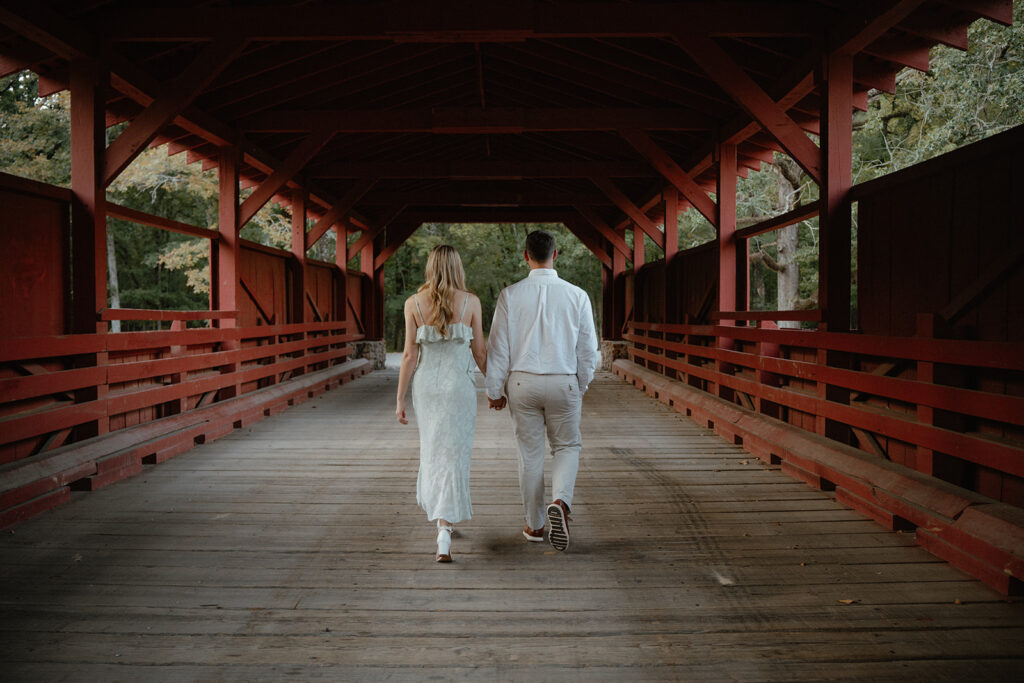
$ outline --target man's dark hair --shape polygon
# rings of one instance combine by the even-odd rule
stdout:
[[[528,234],[526,241],[526,251],[532,260],[539,263],[544,263],[550,260],[556,248],[555,240],[554,236],[547,232],[542,230],[537,230]]]

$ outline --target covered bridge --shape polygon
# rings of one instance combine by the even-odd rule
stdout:
[[[1022,673],[1024,612],[1011,600],[1024,578],[1024,344],[1020,128],[874,181],[851,185],[851,118],[872,89],[891,91],[902,68],[926,70],[933,45],[967,49],[967,27],[976,20],[1012,22],[1010,0],[578,2],[573,1],[181,2],[167,5],[50,1],[0,6],[0,76],[33,70],[42,95],[71,90],[71,188],[0,175],[0,528],[0,618],[12,677],[72,674],[215,678],[420,676],[483,673],[491,676],[832,678]],[[578,552],[527,561],[518,546],[513,457],[505,422],[483,412],[474,484],[487,502],[467,533],[458,575],[424,572],[420,516],[411,503],[416,439],[390,423],[394,374],[361,357],[382,337],[387,260],[424,222],[561,223],[602,263],[602,331],[610,370],[587,396]],[[209,240],[211,271],[209,311],[125,310],[107,304],[106,230],[111,217]],[[105,190],[147,147],[162,146],[220,174],[217,230],[116,205]],[[817,305],[799,311],[750,311],[748,240],[813,216],[819,220]],[[737,226],[736,179],[772,160],[785,153],[818,185],[820,199],[754,225]],[[290,206],[293,248],[287,252],[239,239],[239,230],[269,201]],[[678,217],[697,211],[716,229],[715,242],[680,251]],[[307,255],[330,230],[338,236],[334,264]],[[116,320],[164,321],[161,331],[111,333]]]

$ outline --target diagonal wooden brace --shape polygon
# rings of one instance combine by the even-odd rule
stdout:
[[[106,151],[104,169],[104,186],[108,186],[149,144],[153,139],[183,111],[188,107],[219,73],[239,55],[246,44],[240,37],[214,39],[180,75],[171,82],[165,92],[156,99],[130,123],[128,127],[112,142]]]
[[[333,225],[342,220],[345,216],[375,183],[377,179],[360,179],[345,194],[310,230],[306,236],[305,247],[308,251],[327,231]],[[339,245],[344,245],[344,239],[339,241]]]
[[[717,227],[718,223],[718,209],[716,204],[704,190],[663,150],[643,131],[635,130],[621,130],[620,135],[642,155],[646,158],[661,175],[675,186],[687,201],[692,205],[713,225]]]
[[[363,233],[348,249],[347,256],[347,260],[350,261],[364,248],[386,229],[390,223],[396,219],[405,209],[405,205],[397,205],[390,208],[378,223],[371,229],[367,229]]]
[[[624,239],[620,236],[609,226],[600,217],[591,207],[578,203],[575,207],[582,217],[591,225],[606,239],[611,243],[615,250],[619,251],[626,259],[632,259],[633,255],[632,250],[626,244]]]
[[[773,99],[707,34],[675,32],[674,38],[686,53],[724,90],[771,135],[776,139],[787,153],[820,185],[822,177],[822,152],[777,102]]]
[[[280,166],[273,171],[253,192],[242,204],[239,209],[238,224],[240,228],[250,221],[256,213],[308,163],[332,137],[335,132],[330,128],[322,128],[313,131],[297,145]]]
[[[638,207],[607,177],[591,177],[592,182],[637,225],[663,250],[665,246],[665,235],[651,219]]]

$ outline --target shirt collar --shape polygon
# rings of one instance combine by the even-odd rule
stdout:
[[[557,271],[552,268],[536,268],[529,271],[528,277],[557,277]]]

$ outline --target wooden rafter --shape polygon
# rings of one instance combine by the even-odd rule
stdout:
[[[309,167],[304,172],[313,178],[360,178],[373,177],[385,179],[405,178],[473,180],[518,180],[524,178],[589,178],[594,176],[613,177],[653,177],[657,175],[646,162],[626,161],[507,161],[494,159],[481,161],[446,161],[442,160],[383,162],[329,161]]]
[[[686,131],[708,131],[714,127],[713,119],[686,109],[632,108],[520,108],[435,107],[426,109],[386,110],[275,110],[244,118],[239,123],[244,130],[256,132],[298,132],[316,129],[331,129],[337,133],[414,133],[467,134],[480,133],[517,134],[527,132],[586,131],[612,131],[622,128]]]
[[[388,230],[387,241],[380,253],[376,255],[374,262],[374,269],[378,270],[384,266],[386,262],[409,237],[420,227],[421,222],[409,221],[400,224],[393,230]]]
[[[583,221],[573,220],[565,222],[566,227],[576,236],[585,247],[595,255],[605,268],[612,268],[612,260],[605,247],[601,236],[592,227],[588,230]]]
[[[172,8],[119,8],[98,16],[111,41],[182,40],[208,39],[216,26],[235,26],[249,38],[262,41],[315,40],[385,40],[474,43],[519,41],[531,38],[594,37],[663,37],[673,27],[686,23],[715,36],[806,36],[819,32],[827,11],[799,2],[743,3],[742,12],[736,3],[706,0],[681,4],[668,2],[631,6],[620,3],[594,2],[573,3],[571,7],[529,0],[509,0],[480,12],[477,4],[469,0],[411,0],[389,4],[387,13],[367,4],[336,8],[319,5],[294,6],[285,11],[276,6],[234,7],[201,6],[184,13]]]

